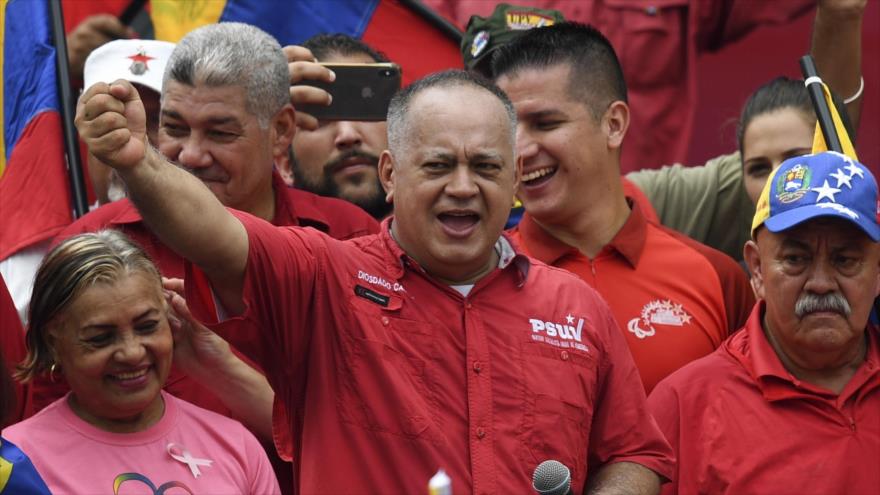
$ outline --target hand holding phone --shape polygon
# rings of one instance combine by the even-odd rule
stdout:
[[[334,73],[336,78],[331,82],[324,80],[300,80],[302,84],[326,91],[331,97],[331,104],[304,103],[296,107],[297,112],[305,112],[320,120],[379,121],[385,121],[387,114],[388,104],[395,93],[399,90],[401,82],[400,67],[395,64],[387,63],[361,64],[329,64],[319,64]]]

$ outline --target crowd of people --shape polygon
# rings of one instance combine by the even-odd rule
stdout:
[[[536,466],[551,458],[565,467],[560,494],[762,493],[869,494],[880,488],[880,339],[869,318],[880,289],[880,195],[872,173],[853,156],[813,149],[815,115],[803,82],[780,77],[757,89],[742,108],[737,151],[696,167],[671,166],[621,175],[631,122],[644,122],[641,97],[630,99],[631,78],[604,26],[566,22],[561,12],[500,4],[491,17],[473,17],[461,48],[466,69],[436,72],[401,89],[390,101],[385,122],[325,120],[301,111],[301,105],[330,105],[331,95],[311,82],[333,83],[338,75],[322,63],[389,63],[388,57],[349,35],[325,33],[286,47],[255,26],[227,21],[196,28],[176,44],[115,39],[94,50],[81,63],[85,85],[75,116],[99,205],[60,233],[40,256],[28,297],[11,297],[0,283],[1,493],[423,493],[439,469],[448,475],[454,493],[530,493]],[[833,18],[858,23],[865,1],[819,1],[813,51],[832,90],[848,91],[859,77],[858,36],[821,25]],[[843,118],[858,126],[861,94],[844,93],[837,101]],[[150,54],[154,70],[134,70],[129,53]]]

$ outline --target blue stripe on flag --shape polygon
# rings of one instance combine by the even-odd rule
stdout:
[[[357,38],[361,37],[372,17],[379,0],[227,0],[226,6],[219,21],[234,21],[248,23],[259,27],[274,36],[282,46],[290,44],[299,44],[314,35],[324,33],[341,33]]]
[[[34,0],[10,0],[6,6],[3,54],[3,101],[4,117],[3,128],[7,161],[23,130],[36,115],[47,110],[57,111],[59,107],[56,83],[55,52],[52,42],[50,17],[48,1]]]

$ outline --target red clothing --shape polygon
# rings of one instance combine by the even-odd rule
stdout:
[[[535,7],[560,10],[566,19],[592,25],[602,32],[614,46],[626,79],[631,121],[622,151],[621,173],[686,161],[698,98],[697,57],[702,53],[716,50],[762,25],[784,24],[815,7],[815,0],[758,1],[747,0],[538,0],[520,3]],[[464,30],[471,15],[489,16],[497,3],[484,0],[423,0],[426,4]]]
[[[630,199],[634,203],[638,205],[640,210],[647,221],[657,224],[661,223],[657,214],[652,204],[649,199],[639,187],[633,182],[624,176],[621,176],[621,182],[625,196]]]
[[[0,350],[6,369],[0,372],[9,374],[10,382],[14,386],[15,407],[7,411],[7,404],[0,404],[0,429],[25,419],[33,413],[31,401],[31,385],[23,385],[10,378],[16,366],[26,357],[26,349],[23,329],[16,309],[2,277],[0,277]],[[3,416],[8,413],[8,417]]]
[[[744,328],[713,353],[688,365],[661,382],[649,397],[649,404],[655,417],[676,450],[680,468],[673,483],[665,485],[664,493],[703,494],[876,494],[880,488],[880,354],[876,327],[866,329],[868,347],[865,360],[839,395],[799,380],[785,369],[764,334],[761,322],[765,305],[763,301],[756,305]]]
[[[710,353],[731,333],[743,325],[755,300],[744,271],[729,257],[667,228],[647,221],[638,205],[633,202],[631,212],[624,225],[608,245],[592,260],[576,249],[556,239],[542,229],[528,213],[512,234],[513,239],[520,244],[525,252],[544,262],[573,272],[599,292],[608,303],[629,345],[647,391],[663,378],[686,363]]]
[[[304,191],[287,187],[276,173],[273,178],[276,195],[275,216],[272,224],[283,226],[299,225],[312,227],[322,231],[335,238],[344,239],[378,232],[378,223],[357,206],[339,199],[323,197]],[[164,245],[148,228],[131,202],[126,199],[105,205],[77,220],[58,235],[53,244],[73,235],[86,232],[94,232],[104,228],[113,228],[124,233],[141,245],[156,263],[163,276],[180,278],[184,276],[184,260]],[[174,367],[165,385],[165,390],[180,398],[199,406],[229,416],[230,412],[209,390],[191,380]],[[34,400],[37,411],[67,393],[67,385],[62,383],[52,384],[44,379],[37,381]],[[229,342],[236,350],[243,352],[253,344],[247,339]]]
[[[387,219],[380,234],[342,242],[308,229],[279,229],[247,215],[236,213],[249,233],[249,251],[243,294],[245,314],[214,327],[220,334],[229,334],[226,325],[244,322],[256,332],[267,359],[260,363],[289,414],[299,492],[304,493],[423,493],[429,480],[441,466],[451,476],[454,493],[524,493],[530,489],[532,470],[545,459],[557,459],[571,468],[574,491],[582,492],[588,474],[607,462],[634,461],[666,476],[673,461],[651,417],[645,411],[637,373],[605,302],[574,276],[516,254],[505,239],[498,242],[502,266],[476,283],[467,297],[428,276],[391,238]],[[200,274],[187,273],[187,300],[201,321],[215,319],[198,303],[207,299],[189,280]]]

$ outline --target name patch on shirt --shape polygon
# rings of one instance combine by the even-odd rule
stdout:
[[[366,299],[372,302],[380,305],[384,307],[388,307],[390,299],[390,297],[377,292],[367,288],[360,285],[355,285],[354,290],[356,296]]]

